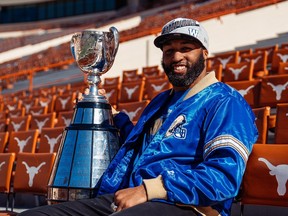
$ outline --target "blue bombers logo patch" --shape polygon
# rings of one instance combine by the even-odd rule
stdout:
[[[170,126],[168,130],[167,131],[165,136],[168,137],[173,135],[175,138],[180,139],[186,139],[187,129],[182,126],[186,123],[186,119],[184,115],[181,115],[177,117]]]

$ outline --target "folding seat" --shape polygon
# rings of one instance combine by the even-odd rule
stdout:
[[[279,144],[288,143],[288,103],[283,103],[281,104],[277,104],[276,111],[276,116],[275,133],[275,143]]]
[[[60,95],[56,97],[55,101],[55,105],[54,110],[56,113],[63,111],[69,111],[73,110],[74,106],[74,101],[76,97],[76,93],[74,91],[73,93],[69,93],[64,95],[64,94],[60,96]]]
[[[18,156],[15,170],[15,174],[13,184],[13,195],[12,212],[15,205],[15,199],[17,194],[26,193],[32,194],[36,196],[42,196],[46,198],[47,194],[47,187],[49,179],[53,166],[56,157],[56,153],[19,153]],[[39,205],[36,201],[36,206]]]
[[[146,80],[145,83],[145,89],[146,95],[145,99],[148,100],[150,100],[155,96],[161,92],[162,92],[171,88],[173,87],[166,77],[165,78],[159,79],[160,78],[156,79],[155,78],[151,79],[151,78]]]
[[[48,106],[42,106],[44,107],[40,106],[32,106],[29,110],[28,114],[30,114],[32,116],[44,114],[47,114],[48,112]]]
[[[116,76],[118,77],[106,77],[105,76],[103,85],[106,86],[111,86],[109,85],[116,86],[114,85],[119,86],[120,84],[120,76]]]
[[[42,128],[46,127],[49,128],[53,128],[55,124],[56,116],[56,112],[50,112],[52,113],[45,114],[35,115],[31,117],[30,129],[38,129],[40,134],[41,134]]]
[[[12,152],[16,154],[16,159],[18,155],[18,153],[25,152],[29,152],[33,153],[36,151],[37,139],[39,135],[39,131],[36,129],[37,130],[22,131],[16,132],[14,131],[10,133],[8,144],[7,152],[12,153]]]
[[[150,66],[142,67],[142,77],[147,78],[154,77],[158,77],[160,74],[160,70],[158,65],[153,65],[155,66]]]
[[[268,106],[265,107],[255,108],[252,109],[254,113],[256,118],[255,122],[258,130],[259,135],[257,140],[256,143],[261,144],[265,144],[267,143],[268,131],[270,111],[271,108]]]
[[[0,153],[4,153],[6,150],[6,148],[9,136],[9,132],[0,132]]]
[[[279,68],[279,64],[282,62],[284,63],[288,62],[288,49],[280,49],[276,51],[275,51],[273,55],[272,61],[271,72],[275,74],[278,72]]]
[[[248,62],[234,63],[229,63],[226,65],[226,69],[224,74],[222,78],[223,78],[223,82],[242,81],[246,81],[253,80],[254,62],[252,61]]]
[[[259,99],[260,95],[261,81],[259,80],[253,80],[249,81],[239,81],[227,82],[225,83],[236,89],[245,99],[249,105],[253,108],[259,107]]]
[[[46,97],[41,96],[38,98],[39,104],[39,105],[43,107],[47,106],[48,108],[48,113],[53,112],[54,110],[56,95],[50,95],[50,97],[48,96],[49,97],[45,96]]]
[[[125,112],[129,117],[131,121],[132,121],[135,125],[141,115],[143,111],[149,102],[149,100],[145,100],[141,101],[133,102],[119,103],[117,109],[119,111]]]
[[[267,63],[268,67],[271,66],[272,61],[274,52],[278,50],[279,47],[278,44],[276,44],[274,45],[262,47],[258,47],[254,49],[254,53],[258,53],[267,52]]]
[[[15,160],[15,153],[0,153],[0,193],[4,193],[6,196],[6,211],[8,211],[9,203],[9,197],[11,190],[10,192],[11,186],[10,188],[11,182],[11,178],[13,169],[13,165]],[[7,215],[9,215],[8,212]]]
[[[55,127],[67,127],[69,126],[74,114],[74,111],[61,111],[63,112],[59,112],[57,118],[55,125]]]
[[[119,98],[119,95],[120,89],[119,85],[105,85],[104,84],[103,89],[105,89],[106,95],[105,95],[107,99],[112,106],[117,106]]]
[[[25,113],[28,114],[30,110],[31,107],[37,106],[38,102],[38,98],[34,98],[32,99],[28,99],[22,100],[22,107],[26,108],[25,109]]]
[[[272,75],[266,76],[262,78],[260,96],[259,106],[269,106],[274,109],[276,107],[278,103],[288,103],[288,74],[286,75]]]
[[[243,55],[241,57],[241,62],[251,62],[253,59],[254,64],[253,73],[253,77],[256,78],[260,78],[269,74],[268,68],[267,67],[267,63],[268,53],[266,52],[260,52],[256,53]]]
[[[238,63],[239,61],[239,51],[229,51],[231,52],[218,53],[213,56],[213,58],[210,58],[210,67],[215,66],[221,64],[224,70],[226,69],[226,65],[229,63]]]
[[[276,144],[255,144],[249,158],[242,182],[241,197],[240,195],[241,203],[241,215],[245,215],[245,210],[244,206],[249,205],[258,205],[262,206],[266,205],[273,206],[280,206],[287,207],[288,199],[287,181],[288,179],[287,173],[288,165],[288,156],[287,158],[288,147],[287,143],[286,145]]]
[[[141,101],[143,97],[144,91],[144,81],[140,80],[132,82],[122,82],[120,89],[120,92],[119,103]]]
[[[9,118],[9,121],[7,129],[8,132],[14,131],[18,132],[16,131],[27,131],[29,128],[31,119],[31,115],[27,115],[23,117],[13,117]]]
[[[142,74],[140,74],[138,73],[138,69],[134,69],[130,70],[123,70],[122,73],[122,83],[131,82],[142,80]]]
[[[7,117],[11,118],[12,116],[12,118],[17,117],[24,117],[26,112],[24,107],[21,107],[21,108],[13,110],[8,111],[7,113]]]
[[[61,140],[63,132],[64,132],[64,127],[56,127],[52,128],[43,128],[40,136],[39,143],[39,147],[37,151],[37,153],[50,153],[55,152],[57,153]]]

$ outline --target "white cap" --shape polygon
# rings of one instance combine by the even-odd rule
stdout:
[[[171,40],[172,39],[186,39],[195,40],[195,39],[201,43],[205,49],[209,50],[209,39],[207,31],[204,28],[198,21],[186,18],[177,18],[172,20],[163,26],[162,30],[161,35],[157,37],[154,41],[155,46],[159,48],[162,48],[163,44],[167,41]]]

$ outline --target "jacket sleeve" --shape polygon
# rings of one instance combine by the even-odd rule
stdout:
[[[176,166],[172,169],[165,170],[161,173],[164,187],[167,192],[167,200],[176,203],[201,206],[209,206],[234,197],[237,195],[245,169],[247,160],[253,145],[257,138],[258,134],[254,121],[255,120],[253,112],[246,107],[240,102],[236,100],[227,100],[214,104],[207,114],[203,122],[200,123],[202,129],[200,129],[201,132],[199,141],[203,154],[201,161],[197,165],[192,165],[189,169]]]
[[[126,113],[122,112],[118,112],[120,113],[115,114],[113,118],[114,123],[115,127],[119,130],[120,136],[120,144],[122,145],[126,139],[129,134],[132,130],[134,126],[132,122],[130,121],[129,117]]]

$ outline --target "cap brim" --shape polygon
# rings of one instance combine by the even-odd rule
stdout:
[[[203,46],[201,42],[196,38],[186,34],[176,33],[171,33],[169,34],[161,35],[156,38],[155,37],[154,44],[155,46],[159,48],[162,48],[163,44],[164,44],[171,40],[179,39],[183,39],[188,40],[195,41],[202,45]]]

